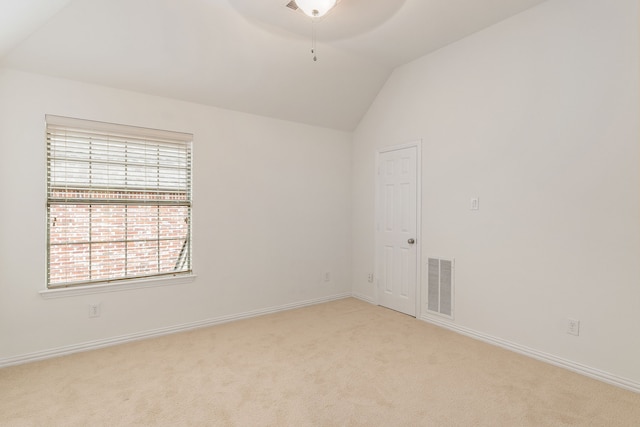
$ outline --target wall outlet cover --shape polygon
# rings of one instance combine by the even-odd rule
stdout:
[[[580,326],[580,321],[575,319],[568,318],[567,321],[567,333],[572,335],[579,336]]]

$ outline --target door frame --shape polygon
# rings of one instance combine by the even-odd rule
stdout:
[[[406,143],[379,148],[376,152],[375,157],[375,195],[374,228],[374,272],[375,277],[374,286],[374,300],[376,305],[379,305],[380,297],[379,275],[381,266],[378,254],[378,245],[380,244],[379,233],[379,228],[381,221],[381,204],[379,188],[380,182],[380,158],[383,153],[400,150],[408,148],[416,148],[416,258],[416,290],[415,288],[416,319],[422,316],[421,291],[422,276],[421,272],[422,256],[422,241],[421,226],[422,218],[421,214],[422,206],[422,139],[418,139]]]

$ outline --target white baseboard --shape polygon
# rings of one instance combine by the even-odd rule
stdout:
[[[571,371],[636,393],[640,393],[640,383],[627,379],[565,359],[518,344],[482,333],[476,331],[468,328],[457,325],[441,319],[423,315],[420,320],[430,323],[475,339],[539,360]]]
[[[374,304],[375,306],[375,302],[374,298],[370,297],[357,293],[352,293],[351,296],[355,298],[371,304]]]
[[[144,339],[150,338],[216,325],[253,317],[304,307],[351,297],[351,293],[344,293],[326,297],[286,304],[248,312],[225,316],[194,322],[115,337],[87,342],[36,352],[30,353],[8,358],[0,359],[0,368],[32,362],[111,346]]]

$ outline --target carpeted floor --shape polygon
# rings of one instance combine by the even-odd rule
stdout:
[[[416,319],[350,298],[319,305],[19,366],[0,369],[0,426],[404,426],[640,426],[640,394],[632,393],[424,323]]]

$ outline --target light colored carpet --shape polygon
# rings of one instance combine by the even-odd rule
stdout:
[[[353,299],[344,300],[63,357],[0,370],[0,426],[442,426],[640,426],[640,394],[629,392],[471,339],[400,314]]]

